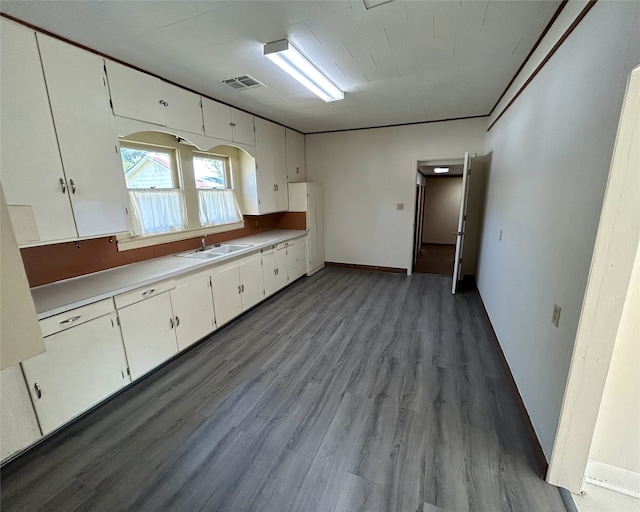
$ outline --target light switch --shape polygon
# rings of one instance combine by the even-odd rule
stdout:
[[[397,210],[404,210],[404,203],[397,203]]]

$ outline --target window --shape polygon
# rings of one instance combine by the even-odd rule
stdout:
[[[233,190],[230,185],[229,159],[224,156],[193,152],[193,160],[194,176],[199,198],[199,214],[201,226],[213,226],[238,222],[242,220],[242,215]]]
[[[183,194],[179,184],[177,164],[174,150],[165,148],[125,142],[121,144],[121,155],[125,177],[130,196],[133,213],[133,226],[135,235],[147,235],[175,231],[184,229],[186,225],[186,219]]]

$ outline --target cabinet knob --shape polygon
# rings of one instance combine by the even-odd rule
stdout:
[[[238,292],[240,295],[241,291],[241,287],[239,284],[238,288]]]
[[[160,101],[159,99],[159,103],[164,106],[168,106],[168,102],[165,102],[167,101],[161,99]]]
[[[37,383],[34,383],[34,389],[37,397],[39,400],[42,396],[42,391],[40,387]]]
[[[81,317],[81,315],[77,315],[59,322],[60,325],[64,325],[70,323],[72,323],[80,319]]]
[[[69,180],[72,194],[75,194],[76,192],[76,186],[73,179],[71,179]]]
[[[241,288],[242,292],[244,292],[244,286],[242,283]]]
[[[151,289],[142,293],[142,296],[145,297],[146,297],[154,293],[155,291],[155,289]]]
[[[229,125],[233,127],[237,126],[236,125],[236,123],[232,122],[230,122]]]
[[[170,317],[170,328],[173,329],[174,327],[174,321],[172,317]]]
[[[176,314],[175,321],[175,325],[178,326],[180,325],[180,320],[178,316]]]
[[[61,185],[61,190],[63,194],[66,193],[66,184],[63,178],[62,177],[59,179],[60,187]]]

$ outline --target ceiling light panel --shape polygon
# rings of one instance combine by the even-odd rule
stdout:
[[[301,53],[287,39],[269,43],[264,45],[264,55],[295,79],[314,93],[326,102],[340,100],[344,99],[344,93],[334,84]]]

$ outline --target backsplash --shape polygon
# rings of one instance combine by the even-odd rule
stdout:
[[[190,239],[119,252],[114,237],[104,237],[79,241],[25,248],[20,249],[30,287],[33,287],[145,260],[189,250],[200,246],[202,235]],[[302,212],[286,212],[257,216],[244,216],[245,228],[206,236],[206,243],[210,245],[274,229],[306,229],[306,214]]]

